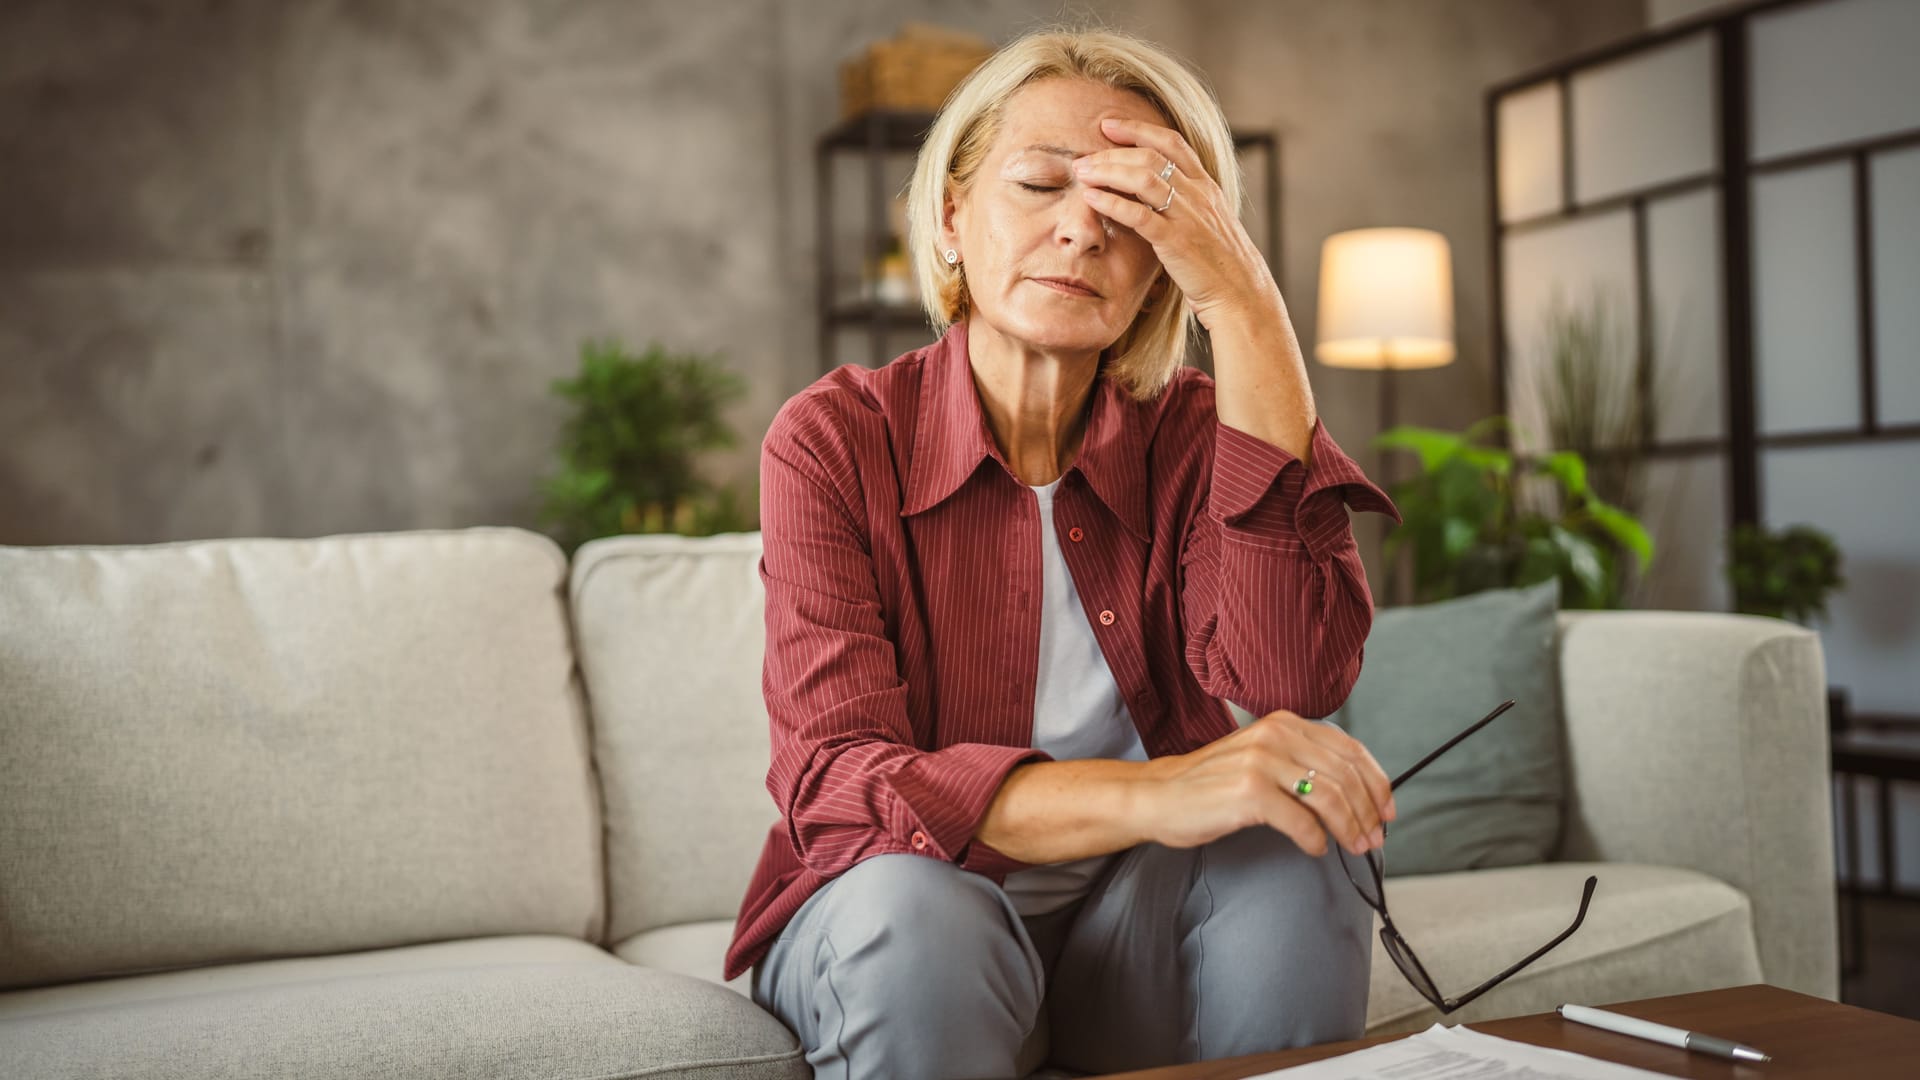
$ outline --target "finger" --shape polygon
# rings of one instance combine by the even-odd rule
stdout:
[[[1167,235],[1165,222],[1162,214],[1136,200],[1097,187],[1081,187],[1083,197],[1097,210],[1122,225],[1132,229],[1151,243],[1156,243],[1156,237],[1164,239]]]
[[[1287,793],[1275,786],[1265,785],[1256,800],[1256,812],[1263,823],[1291,838],[1302,851],[1316,858],[1328,854],[1328,832],[1320,817]]]
[[[1351,853],[1359,856],[1371,842],[1371,837],[1379,822],[1355,768],[1348,760],[1332,753],[1321,755],[1317,746],[1297,755],[1296,776],[1303,776],[1309,766],[1316,771],[1311,793],[1297,798],[1317,812]],[[1289,782],[1288,791],[1294,791]]]
[[[1355,833],[1350,850],[1359,855],[1374,845],[1374,836],[1381,826],[1378,810],[1373,803],[1362,778],[1360,769],[1348,758],[1337,758],[1333,769],[1340,779],[1336,787],[1346,802],[1355,822]]]
[[[1362,854],[1361,845],[1373,830],[1346,791],[1353,784],[1341,778],[1342,766],[1338,758],[1328,756],[1324,764],[1302,761],[1302,757],[1316,757],[1310,750],[1304,756],[1297,752],[1272,766],[1276,789],[1313,813],[1352,854]],[[1311,792],[1300,795],[1295,786],[1309,768],[1315,769]]]
[[[1209,175],[1198,155],[1180,134],[1173,129],[1162,125],[1111,116],[1102,121],[1103,134],[1113,141],[1125,144],[1148,147],[1158,151],[1174,162],[1179,170],[1191,177]]]
[[[1158,175],[1158,170],[1139,165],[1111,163],[1103,165],[1089,165],[1076,162],[1076,171],[1082,183],[1098,186],[1131,195],[1150,208],[1161,205],[1172,179],[1162,180]]]
[[[1294,728],[1301,737],[1292,744],[1293,756],[1304,764],[1319,770],[1328,783],[1329,789],[1344,801],[1355,823],[1356,834],[1342,834],[1352,845],[1364,840],[1371,845],[1373,833],[1382,825],[1378,810],[1374,803],[1364,777],[1365,762],[1353,753],[1360,745],[1337,728],[1322,721],[1303,720]],[[1313,795],[1319,795],[1318,777]]]
[[[1365,763],[1361,771],[1368,790],[1373,798],[1382,822],[1392,821],[1398,816],[1394,801],[1391,780],[1365,745],[1356,739],[1354,743]]]
[[[1332,776],[1315,776],[1311,793],[1298,795],[1295,785],[1309,767],[1321,768],[1313,762],[1302,763],[1303,756],[1327,760],[1329,769],[1338,769],[1337,758],[1298,738],[1299,719],[1283,720],[1270,716],[1246,729],[1249,744],[1246,748],[1249,785],[1255,804],[1265,806],[1269,794],[1276,794],[1286,803],[1291,803],[1295,811],[1305,810],[1315,820],[1314,831],[1330,833],[1356,855],[1362,854],[1356,847],[1364,835],[1351,803],[1340,794]],[[1296,833],[1290,832],[1306,851],[1311,849]],[[1322,779],[1330,782],[1323,788]]]
[[[1336,725],[1316,721],[1308,726],[1318,729],[1316,735],[1319,740],[1354,764],[1358,771],[1358,783],[1363,786],[1372,802],[1374,815],[1379,822],[1391,821],[1398,815],[1394,807],[1391,781],[1366,746]]]
[[[1094,166],[1122,165],[1142,167],[1157,175],[1171,160],[1157,149],[1141,146],[1121,146],[1087,154],[1075,159],[1075,166],[1085,163]],[[1174,178],[1188,175],[1175,164]]]

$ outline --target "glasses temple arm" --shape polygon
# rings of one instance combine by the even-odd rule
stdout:
[[[1589,903],[1597,885],[1597,877],[1589,876],[1586,881],[1578,913],[1570,926],[1553,939],[1529,955],[1461,997],[1448,1003],[1449,1010],[1460,1008],[1535,961],[1561,943],[1581,926],[1588,909]]]
[[[1454,736],[1390,782],[1390,790],[1394,789],[1457,744],[1515,705],[1515,701],[1507,700],[1498,706],[1486,716],[1467,729]]]

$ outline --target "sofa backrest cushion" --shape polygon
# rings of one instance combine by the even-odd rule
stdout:
[[[468,936],[545,932],[595,939],[604,920],[598,811],[565,610],[566,557],[549,538],[517,528],[481,528],[295,539],[234,539],[117,547],[0,547],[0,989],[264,957],[333,953]]]
[[[762,844],[779,815],[765,787],[771,745],[760,679],[764,649],[764,592],[758,573],[761,546],[758,532],[696,538],[665,535],[633,535],[593,540],[576,551],[571,580],[577,651],[592,707],[595,756],[605,801],[610,941],[666,925],[735,917]]]
[[[1527,587],[1493,589],[1441,601],[1379,610],[1367,639],[1361,673],[1347,701],[1329,718],[1364,744],[1390,778],[1399,776],[1507,698],[1516,705],[1436,759],[1394,792],[1399,815],[1383,853],[1388,875],[1426,874],[1543,862],[1551,856],[1559,838],[1565,799],[1564,723],[1558,671],[1557,610],[1561,583],[1554,578]]]

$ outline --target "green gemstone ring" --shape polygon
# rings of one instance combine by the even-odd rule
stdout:
[[[1316,774],[1316,770],[1310,768],[1305,777],[1297,781],[1293,788],[1298,795],[1306,795],[1311,793],[1313,789],[1313,778]]]

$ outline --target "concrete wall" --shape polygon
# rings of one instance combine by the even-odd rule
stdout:
[[[713,3],[432,0],[156,3],[13,0],[0,7],[0,544],[133,543],[228,535],[291,535],[531,521],[563,411],[546,384],[575,370],[577,343],[597,334],[723,353],[753,388],[734,418],[744,446],[713,463],[718,476],[752,481],[759,436],[779,403],[816,376],[812,138],[838,118],[836,67],[858,45],[917,17],[1003,39],[1064,12],[1052,3],[741,0]],[[1188,55],[1213,79],[1235,124],[1278,129],[1284,142],[1287,295],[1302,342],[1311,343],[1319,242],[1333,230],[1381,223],[1436,227],[1454,242],[1461,363],[1403,377],[1401,419],[1460,426],[1492,408],[1487,338],[1483,88],[1499,79],[1639,30],[1646,0],[1383,0],[1161,3],[1127,0],[1097,14]],[[1374,425],[1375,377],[1314,366],[1311,373],[1329,429],[1364,462]]]

